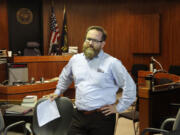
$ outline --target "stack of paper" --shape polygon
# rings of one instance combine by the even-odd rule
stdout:
[[[73,54],[79,53],[78,52],[78,46],[69,46],[68,53]]]
[[[24,114],[29,112],[32,111],[32,107],[24,107],[20,105],[12,105],[12,106],[7,109],[6,108],[6,113],[20,114]]]
[[[33,95],[32,96],[28,96],[24,97],[23,101],[22,102],[21,106],[28,107],[35,107],[35,106],[37,102],[37,96]]]
[[[7,57],[7,50],[0,50],[0,57]]]

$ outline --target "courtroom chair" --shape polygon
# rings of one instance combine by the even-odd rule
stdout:
[[[147,128],[143,130],[141,135],[145,135],[147,132],[152,133],[160,133],[164,135],[177,135],[175,134],[180,135],[176,133],[178,132],[179,134],[180,132],[179,132],[180,130],[180,107],[176,116],[176,118],[167,118],[166,121],[165,119],[161,125],[162,126],[158,129],[159,128]],[[165,129],[166,125],[172,122],[173,122],[173,125],[172,130],[168,131],[170,130]]]
[[[37,42],[27,42],[26,48],[25,48],[23,53],[25,57],[26,56],[40,56],[41,55],[40,48],[39,50],[40,44]]]
[[[175,130],[177,131],[171,131],[165,135],[180,135],[180,130]]]
[[[148,70],[148,66],[145,64],[133,64],[131,70],[131,74],[135,82],[136,84],[138,80],[138,71],[142,70],[147,71]]]
[[[180,66],[174,65],[170,65],[168,72],[171,74],[179,75],[180,77]]]
[[[19,121],[11,124],[6,127],[5,128],[5,124],[2,112],[1,111],[0,109],[0,135],[8,135],[9,134],[14,135],[12,134],[21,135],[26,135],[27,131],[25,129],[25,121]],[[19,133],[12,131],[11,132],[12,128],[18,127],[17,126],[21,127],[24,131],[24,133]]]
[[[133,64],[132,69],[131,67],[131,71],[132,79],[133,77],[135,84],[136,82],[136,85],[137,89],[136,87],[137,93],[137,98],[135,106],[136,104],[136,109],[138,112],[139,108],[139,105],[138,107],[139,103],[138,92],[138,86],[141,84],[138,84],[138,73],[140,70],[147,71],[148,70],[148,66],[145,64]]]
[[[35,135],[67,135],[68,130],[72,119],[73,109],[73,105],[70,99],[66,97],[61,97],[56,99],[55,100],[55,101],[57,105],[58,110],[60,114],[60,117],[40,127],[38,124],[37,115],[37,108],[38,104],[39,104],[44,101],[49,99],[42,98],[44,99],[39,100],[35,107],[33,118],[32,131]]]

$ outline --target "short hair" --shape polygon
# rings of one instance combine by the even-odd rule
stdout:
[[[94,29],[98,31],[102,32],[102,41],[105,41],[107,37],[107,33],[104,29],[103,27],[99,26],[92,26],[88,27],[88,28],[86,32],[86,37],[87,35],[87,34],[89,31]]]

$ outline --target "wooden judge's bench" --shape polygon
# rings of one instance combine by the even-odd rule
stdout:
[[[152,73],[148,71],[139,71],[138,74],[138,89],[139,103],[139,107],[140,133],[146,128],[150,127],[159,128],[163,121],[167,118],[176,116],[176,115],[178,108],[173,107],[169,104],[174,103],[180,103],[180,76],[173,75],[168,73],[158,72],[154,74],[153,75],[154,81],[153,79],[154,84],[150,85],[151,80],[148,80],[147,77],[148,75],[152,75]],[[163,81],[168,83],[161,84]]]
[[[39,98],[43,96],[53,92],[56,88],[57,83],[57,79],[64,66],[66,65],[71,57],[72,56],[15,56],[9,60],[9,63],[18,64],[26,64],[28,69],[28,80],[30,81],[32,77],[39,83],[28,84],[22,85],[0,85],[0,101],[3,102],[5,101],[10,102],[22,101],[23,98],[27,95],[37,95],[38,97]],[[70,98],[74,98],[75,93],[73,84],[71,85],[68,90],[64,94],[64,96],[66,96]],[[39,82],[39,81],[41,77],[43,77],[45,81],[44,83]]]

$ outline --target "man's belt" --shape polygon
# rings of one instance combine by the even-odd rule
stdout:
[[[85,115],[88,115],[93,114],[98,112],[102,112],[100,108],[99,109],[91,110],[92,111],[79,110],[77,108],[77,111]]]

